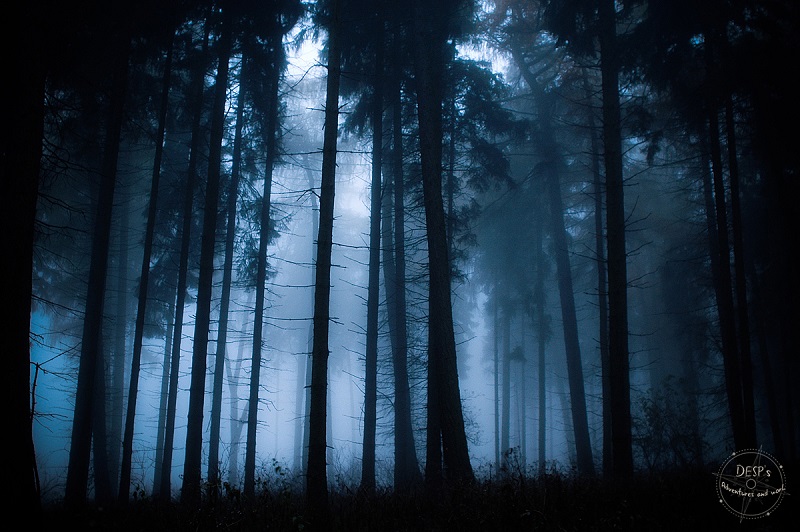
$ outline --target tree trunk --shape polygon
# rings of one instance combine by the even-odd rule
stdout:
[[[279,85],[283,61],[280,39],[276,38],[275,49],[276,56],[272,69],[269,73],[268,83],[272,91],[265,128],[265,149],[266,153],[264,185],[261,208],[255,308],[251,371],[250,379],[244,477],[244,495],[251,499],[255,494],[255,472],[260,375],[262,355],[263,328],[267,265],[267,249],[271,227],[270,216],[273,173],[276,160],[279,101]]]
[[[500,449],[502,462],[501,463],[501,470],[507,473],[509,468],[510,430],[510,402],[511,392],[510,388],[511,382],[511,318],[509,309],[505,308],[502,314],[503,339],[502,370],[502,393],[501,438]]]
[[[315,268],[314,323],[313,339],[307,480],[307,501],[320,520],[324,520],[328,512],[328,500],[326,458],[327,379],[328,375],[332,239],[333,229],[339,106],[339,89],[341,73],[341,60],[339,40],[340,10],[339,0],[332,0],[328,44],[328,65],[324,127],[322,174],[320,201],[319,231],[317,241],[317,252]]]
[[[85,504],[87,492],[92,433],[92,414],[98,365],[102,368],[103,358],[100,347],[108,261],[111,223],[120,139],[124,114],[124,105],[127,86],[129,43],[125,35],[119,37],[119,49],[114,58],[115,64],[112,76],[112,87],[111,100],[104,144],[104,152],[94,228],[82,340],[81,354],[75,403],[65,495],[65,504],[69,507],[79,507]]]
[[[378,315],[380,280],[381,198],[382,194],[381,181],[383,142],[383,72],[384,41],[383,22],[381,17],[381,29],[376,33],[375,44],[376,48],[374,69],[372,113],[372,166],[369,259],[365,364],[364,433],[363,437],[361,489],[371,492],[375,489],[375,471],[377,407]]]
[[[518,44],[512,41],[512,55],[519,67],[526,82],[536,98],[537,111],[542,140],[537,147],[542,160],[540,164],[550,205],[549,216],[556,260],[558,284],[561,305],[565,352],[567,364],[572,416],[572,423],[575,433],[576,456],[579,473],[586,475],[594,475],[594,468],[588,426],[584,382],[575,308],[571,266],[570,262],[567,235],[565,227],[558,166],[562,163],[561,155],[552,130],[553,96],[547,93],[527,67]]]
[[[732,96],[728,95],[725,107],[727,148],[728,152],[731,205],[731,226],[733,238],[733,249],[735,280],[736,308],[738,316],[738,335],[740,351],[739,355],[742,380],[742,402],[746,433],[751,445],[755,448],[757,441],[754,398],[754,389],[752,369],[751,340],[748,305],[741,207],[739,169],[737,157],[737,149]]]
[[[495,466],[498,471],[502,468],[501,457],[500,428],[500,385],[499,378],[500,374],[499,325],[499,298],[497,277],[495,276],[494,284],[493,307],[493,380],[494,402],[494,436]]]
[[[712,252],[716,257],[716,261],[712,261],[715,291],[719,316],[726,390],[734,442],[736,449],[754,448],[755,440],[750,437],[745,418],[741,384],[742,380],[737,340],[730,263],[730,248],[728,230],[727,210],[723,180],[718,118],[716,109],[709,110],[709,146],[711,161],[713,196],[713,212],[715,216],[713,231],[710,235],[713,240]]]
[[[536,264],[536,277],[534,283],[534,300],[535,324],[537,329],[538,365],[538,453],[538,469],[540,477],[546,473],[546,425],[547,411],[546,378],[546,345],[549,333],[546,321],[544,285],[545,278],[544,269],[545,260],[543,245],[543,228],[541,223],[535,223],[534,249]]]
[[[606,276],[606,263],[604,239],[604,229],[602,175],[600,168],[600,150],[598,145],[596,120],[591,103],[591,92],[585,70],[584,72],[584,87],[587,100],[587,116],[591,146],[591,165],[593,178],[595,237],[596,250],[595,255],[597,279],[599,335],[598,339],[600,355],[602,391],[602,422],[603,426],[602,439],[603,444],[602,465],[603,476],[610,478],[613,473],[613,461],[611,427],[610,362],[608,344],[608,310]]]
[[[122,462],[120,472],[120,480],[118,496],[120,503],[124,504],[128,502],[130,487],[132,451],[142,348],[151,261],[156,219],[163,150],[172,66],[172,45],[170,41],[167,50],[162,79],[162,90],[158,122],[158,127],[147,218],[138,294],[138,306],[135,327],[134,340],[125,427],[122,449]]]
[[[230,440],[228,482],[231,486],[238,486],[240,449],[241,437],[247,418],[247,408],[239,409],[238,385],[243,363],[245,342],[240,342],[234,370],[231,364],[226,364],[229,386],[229,393],[231,406],[230,411]],[[240,338],[247,338],[248,321],[244,319],[240,333]],[[247,309],[252,306],[253,299],[249,298],[246,304]]]
[[[193,210],[195,189],[198,176],[197,168],[202,140],[201,126],[204,92],[205,60],[208,47],[209,33],[209,25],[205,26],[201,55],[201,65],[194,73],[191,100],[191,105],[195,106],[192,126],[190,154],[188,164],[182,211],[182,224],[177,289],[176,311],[172,343],[166,424],[165,426],[164,455],[162,462],[161,484],[158,491],[161,499],[171,500],[171,485],[173,450],[178,388],[178,384],[185,301],[187,293],[188,264],[190,251]]]
[[[231,44],[231,19],[230,10],[226,9],[223,13],[222,31],[219,42],[219,58],[216,79],[216,86],[211,118],[208,172],[204,208],[195,328],[193,346],[189,404],[187,424],[186,447],[181,502],[190,507],[196,506],[200,499],[202,440],[205,387],[210,322],[215,243],[221,160],[221,147],[224,130],[225,108]]]
[[[162,367],[161,384],[159,399],[158,421],[156,432],[156,441],[154,475],[152,493],[157,496],[161,486],[162,465],[164,453],[164,447],[167,407],[169,384],[170,367],[172,355],[172,335],[174,328],[174,297],[169,302],[166,313],[167,319],[167,326],[165,338],[165,347]]]
[[[550,197],[550,209],[551,231],[556,259],[558,283],[562,315],[562,320],[572,416],[572,424],[575,434],[576,456],[579,474],[594,475],[594,468],[588,426],[583,372],[578,333],[571,268],[566,230],[564,220],[564,213],[556,161],[544,163],[543,168],[547,182],[546,187]]]
[[[104,344],[101,337],[98,350],[99,355],[96,367],[96,373],[94,391],[94,403],[92,411],[92,451],[95,500],[96,504],[103,506],[109,503],[113,500],[111,480],[109,468],[109,459],[107,402],[107,375],[104,352]]]
[[[622,163],[619,91],[619,71],[617,47],[615,6],[613,0],[601,0],[598,9],[600,20],[600,55],[602,82],[603,138],[606,185],[607,217],[607,232],[609,331],[609,381],[611,400],[612,459],[614,476],[624,480],[633,474],[632,438],[630,403],[630,373],[629,366],[627,300],[627,259],[625,243],[625,217],[623,171]]]
[[[310,409],[313,342],[314,321],[309,324],[307,343],[308,351],[305,358],[303,417],[303,437],[301,453],[302,463],[301,469],[304,477],[306,473],[306,466],[308,462],[308,452],[310,433]],[[315,181],[307,155],[305,161],[306,174],[311,200],[311,219],[313,239],[319,234],[319,223],[317,195],[313,193]],[[312,240],[310,263],[314,261],[316,254],[316,241]],[[315,286],[316,268],[311,269],[311,286]],[[310,309],[315,308],[314,301],[314,294],[312,290],[310,300]]]
[[[450,286],[451,276],[442,193],[442,95],[441,91],[445,52],[446,30],[446,17],[437,16],[436,9],[417,0],[414,6],[414,64],[417,81],[417,99],[423,191],[429,261],[428,363],[428,433],[426,471],[426,480],[433,489],[442,481],[442,459],[445,465],[448,481],[471,481],[474,477],[469,455],[460,396]]]
[[[237,98],[236,120],[233,149],[233,157],[227,201],[227,215],[225,249],[219,323],[212,392],[211,421],[209,437],[208,480],[211,497],[216,496],[221,486],[219,449],[221,437],[221,417],[224,373],[227,354],[227,337],[229,318],[230,297],[233,273],[233,261],[236,226],[236,217],[241,161],[244,97],[244,90],[240,88]],[[241,60],[239,84],[241,88],[242,75],[247,59],[243,53]]]
[[[41,504],[37,483],[36,459],[32,433],[30,331],[33,284],[32,278],[34,241],[42,150],[46,73],[44,59],[46,46],[43,37],[48,35],[37,22],[44,11],[39,1],[20,5],[19,20],[25,20],[31,31],[9,33],[15,53],[10,54],[6,67],[20,77],[13,83],[6,84],[10,103],[2,129],[2,144],[0,159],[0,179],[8,192],[4,198],[3,221],[6,228],[6,244],[16,257],[6,266],[7,273],[4,279],[4,293],[9,295],[8,308],[2,331],[10,364],[4,373],[4,381],[10,397],[10,445],[6,451],[12,455],[10,477],[15,487],[15,499],[21,506],[21,515],[38,516]]]
[[[130,244],[129,239],[129,206],[122,204],[119,223],[118,240],[116,302],[113,358],[109,366],[110,374],[109,406],[110,410],[109,449],[109,466],[112,488],[116,489],[119,483],[120,465],[123,436],[124,403],[125,395],[124,391],[128,324],[128,248]]]
[[[390,172],[392,178],[390,189],[388,178],[384,198],[383,252],[384,280],[386,291],[386,302],[392,352],[392,364],[394,376],[394,438],[395,454],[394,481],[395,489],[403,490],[412,487],[421,481],[411,417],[411,397],[408,378],[408,352],[405,271],[405,224],[403,159],[401,65],[399,57],[399,37],[395,36],[391,64],[392,68],[390,96],[392,111],[392,141]]]

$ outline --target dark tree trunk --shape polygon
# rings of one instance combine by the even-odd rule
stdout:
[[[134,340],[125,427],[122,448],[122,462],[120,472],[120,480],[118,496],[120,503],[124,504],[128,502],[130,487],[134,429],[143,339],[151,260],[156,221],[160,178],[169,94],[172,69],[172,45],[170,41],[167,50],[162,79],[162,90],[158,121],[158,127],[147,218],[138,294],[138,305],[135,325]]]
[[[613,0],[601,0],[598,9],[600,24],[600,55],[602,82],[603,137],[606,189],[607,215],[607,250],[608,280],[609,374],[612,444],[612,459],[614,476],[624,480],[633,475],[632,438],[630,403],[630,379],[628,337],[627,268],[624,193],[621,140],[621,127],[619,93],[619,70],[617,44],[615,4]]]
[[[188,267],[191,239],[191,231],[195,190],[198,177],[197,167],[199,160],[199,151],[202,143],[201,122],[204,93],[205,61],[209,37],[209,26],[206,25],[203,38],[201,66],[193,74],[191,104],[195,106],[192,125],[191,144],[182,210],[182,225],[175,314],[171,359],[164,444],[164,454],[162,462],[161,484],[157,492],[161,499],[171,500],[171,482],[174,438],[177,402],[179,370],[183,332],[183,322],[188,280]]]
[[[94,403],[92,411],[92,459],[94,479],[95,502],[102,506],[110,503],[113,499],[108,457],[109,453],[108,435],[107,396],[107,375],[105,359],[104,345],[101,338],[98,350],[99,355],[97,360],[94,393]]]
[[[493,302],[493,381],[494,403],[494,436],[495,466],[499,472],[502,466],[501,462],[500,423],[500,384],[499,380],[500,374],[500,352],[499,345],[500,341],[499,336],[499,299],[497,278],[495,276]]]
[[[114,58],[115,63],[112,79],[111,100],[105,138],[100,188],[98,196],[91,255],[81,353],[72,430],[65,496],[65,504],[70,507],[79,507],[85,504],[87,493],[92,434],[93,403],[95,399],[97,368],[104,363],[100,347],[108,261],[110,233],[119,148],[124,112],[124,104],[127,85],[129,43],[125,35],[119,37],[119,49]]]
[[[308,351],[305,358],[305,373],[303,412],[303,437],[301,453],[302,463],[301,470],[305,476],[308,460],[308,453],[310,434],[311,377],[312,375],[314,326],[313,319],[309,326],[307,342]],[[315,181],[307,155],[305,159],[306,174],[311,200],[312,235],[315,239],[319,232],[319,223],[317,195],[313,193]],[[316,254],[316,241],[312,240],[310,263],[314,261]],[[316,268],[312,268],[311,275],[311,285],[315,287]],[[310,308],[314,310],[314,292],[311,291]]]
[[[109,381],[109,443],[109,466],[112,488],[116,489],[119,484],[120,463],[123,435],[124,405],[125,391],[124,393],[128,323],[128,249],[130,244],[129,239],[129,209],[127,205],[120,205],[121,210],[119,223],[118,238],[116,304],[114,331],[114,344],[113,357],[109,365],[110,376]]]
[[[172,335],[174,328],[174,297],[172,297],[168,304],[166,313],[167,319],[167,326],[165,338],[165,343],[164,356],[162,365],[161,384],[159,398],[158,423],[156,433],[155,463],[154,467],[153,494],[158,495],[161,485],[162,465],[164,453],[164,447],[167,407],[169,384],[170,367],[172,355]]]
[[[538,355],[537,359],[538,365],[537,371],[538,383],[538,470],[540,475],[544,475],[546,471],[546,429],[547,407],[546,380],[546,346],[549,334],[546,320],[544,287],[545,275],[545,258],[543,246],[543,228],[541,223],[535,223],[534,241],[533,245],[536,263],[535,267],[536,275],[534,282],[534,319],[536,328]]]
[[[267,118],[265,126],[265,146],[266,154],[264,184],[261,207],[258,260],[256,279],[256,292],[253,341],[249,393],[244,476],[244,496],[252,498],[255,494],[255,472],[258,410],[263,333],[263,328],[267,267],[267,250],[271,225],[270,220],[272,179],[276,160],[278,117],[280,101],[279,85],[283,62],[282,49],[279,38],[276,38],[274,63],[270,72],[268,82],[271,92]]]
[[[375,474],[377,407],[378,318],[380,279],[381,199],[382,194],[381,181],[383,142],[383,71],[384,41],[383,22],[381,18],[381,27],[376,34],[375,43],[376,48],[374,69],[372,113],[372,168],[369,249],[367,314],[365,362],[364,434],[363,436],[361,489],[371,492],[375,489]]]
[[[240,342],[234,370],[231,364],[226,364],[229,386],[230,404],[230,440],[228,482],[231,486],[239,486],[239,464],[241,436],[247,421],[247,408],[239,409],[238,383],[240,378],[244,356],[245,342]],[[248,334],[248,323],[245,319],[240,332],[240,338],[246,338]],[[252,307],[252,299],[248,298],[246,308]]]
[[[391,63],[392,69],[390,94],[392,113],[392,143],[390,168],[391,188],[387,185],[384,194],[383,257],[385,286],[394,378],[394,441],[395,451],[394,484],[396,489],[408,489],[421,481],[411,417],[411,398],[408,373],[408,352],[405,271],[405,225],[402,117],[402,95],[398,37],[395,38]]]
[[[441,92],[446,40],[445,18],[433,7],[418,0],[414,5],[414,62],[417,84],[417,99],[423,191],[429,261],[428,368],[428,411],[426,481],[434,489],[442,480],[442,459],[449,481],[471,481],[474,477],[469,455],[460,395],[451,300],[451,276],[442,193],[442,96]]]
[[[340,0],[332,0],[328,42],[328,57],[321,188],[320,193],[320,210],[315,269],[315,281],[311,389],[309,421],[309,440],[306,493],[309,505],[314,508],[319,520],[324,520],[328,512],[328,497],[326,464],[327,446],[326,437],[328,357],[329,351],[331,264],[339,109],[339,89],[341,73],[341,60],[339,40],[340,22]]]
[[[608,478],[613,475],[613,460],[611,426],[610,361],[608,343],[608,310],[606,276],[605,238],[604,230],[602,174],[600,167],[600,149],[598,144],[597,129],[593,107],[591,103],[591,91],[584,71],[584,87],[588,105],[587,115],[591,147],[591,164],[593,179],[595,238],[596,251],[595,255],[597,279],[599,335],[598,339],[600,355],[602,392],[602,422],[603,426],[602,439],[603,446],[602,465],[603,475]]]
[[[715,256],[716,260],[712,262],[717,307],[719,315],[725,383],[734,442],[736,449],[752,448],[756,442],[750,435],[745,418],[742,394],[742,373],[737,345],[734,302],[733,303],[727,209],[722,172],[722,165],[717,110],[709,110],[709,147],[711,159],[711,177],[713,189],[713,212],[715,216],[712,229],[713,247],[711,251]]]
[[[742,402],[746,433],[752,447],[756,446],[757,441],[751,347],[751,335],[750,331],[747,292],[740,192],[740,183],[734,115],[732,96],[729,95],[726,100],[725,110],[726,122],[726,132],[731,202],[731,225],[733,240],[733,252],[734,262],[736,306],[738,321],[739,356],[742,379]]]
[[[225,249],[219,323],[212,392],[211,419],[209,438],[208,483],[211,496],[216,496],[221,487],[219,451],[220,441],[223,382],[227,353],[227,338],[229,318],[230,297],[233,273],[233,262],[238,192],[240,176],[243,122],[244,90],[240,89],[237,96],[236,117],[231,174],[228,190]],[[244,70],[247,59],[243,53],[240,72]],[[241,87],[241,73],[239,83]]]
[[[594,468],[587,418],[584,381],[575,307],[573,286],[567,236],[564,219],[558,166],[562,163],[561,155],[552,130],[553,96],[547,93],[526,65],[520,47],[516,42],[512,42],[512,55],[519,66],[526,82],[536,97],[537,111],[542,140],[537,147],[542,160],[540,164],[549,201],[549,223],[553,239],[562,316],[565,351],[566,356],[571,403],[572,423],[575,433],[576,456],[579,473],[586,475],[594,475]]]
[[[181,502],[194,507],[200,499],[202,440],[205,387],[209,337],[216,229],[221,165],[221,147],[224,130],[225,108],[231,46],[231,18],[229,9],[224,9],[219,44],[219,56],[214,100],[211,117],[208,172],[203,213],[203,224],[197,298],[197,306],[193,347],[185,458]]]
[[[500,449],[502,461],[501,464],[501,470],[508,472],[509,465],[510,433],[510,404],[511,392],[510,388],[511,382],[511,318],[509,309],[505,308],[502,314],[503,345],[502,358],[502,385],[501,389],[502,393],[501,436]]]
[[[46,74],[44,62],[46,34],[36,22],[40,14],[42,2],[31,2],[22,5],[18,16],[28,24],[31,31],[13,32],[8,36],[15,52],[9,55],[7,66],[18,78],[15,83],[6,83],[9,106],[2,129],[2,145],[0,149],[0,179],[7,191],[4,198],[3,221],[6,228],[6,247],[15,258],[8,263],[4,281],[4,293],[9,295],[8,308],[2,331],[11,365],[6,368],[4,380],[11,400],[9,431],[13,436],[7,439],[10,444],[6,451],[12,455],[10,477],[15,487],[16,499],[22,505],[23,515],[38,516],[40,506],[40,495],[37,485],[36,461],[32,434],[30,332],[34,236],[42,150]]]
[[[578,333],[571,268],[568,245],[558,173],[556,161],[544,163],[543,168],[547,182],[546,186],[550,199],[550,207],[549,212],[557,270],[558,284],[562,314],[562,318],[573,427],[575,436],[576,453],[578,472],[584,475],[594,475],[594,468],[589,435],[582,364]]]

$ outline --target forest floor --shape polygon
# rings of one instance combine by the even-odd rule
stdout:
[[[249,530],[301,531],[306,530],[343,531],[534,531],[697,531],[718,530],[733,531],[748,530],[773,531],[794,530],[800,518],[789,491],[771,515],[748,519],[734,514],[718,498],[713,471],[696,471],[638,476],[626,485],[611,484],[600,479],[590,479],[561,474],[550,474],[533,478],[510,475],[505,480],[481,480],[467,486],[450,487],[433,497],[423,491],[401,494],[379,489],[371,495],[341,487],[330,493],[329,512],[321,518],[310,511],[301,495],[288,484],[264,483],[259,497],[247,503],[237,491],[230,490],[213,501],[208,499],[198,508],[188,509],[177,504],[166,504],[147,497],[138,497],[125,508],[90,506],[80,512],[69,512],[58,504],[46,505],[40,517],[41,530],[176,531]]]

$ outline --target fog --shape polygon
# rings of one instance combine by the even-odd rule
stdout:
[[[286,489],[319,504],[318,480],[327,494],[379,489],[398,494],[412,486],[535,479],[652,479],[673,471],[716,471],[734,452],[758,448],[777,462],[796,463],[798,441],[795,278],[792,258],[797,163],[779,132],[797,110],[780,74],[766,75],[748,45],[779,55],[781,40],[759,24],[777,20],[767,8],[694,28],[666,16],[665,2],[621,3],[615,13],[552,2],[452,2],[449,11],[417,4],[407,12],[389,5],[331,1],[261,6],[213,1],[137,14],[122,38],[101,27],[119,16],[85,13],[86,36],[67,39],[71,46],[42,56],[43,102],[32,219],[32,283],[21,299],[29,302],[30,409],[37,497],[48,503],[125,500],[127,473],[134,498],[198,503],[197,452],[203,497],[240,491]],[[216,362],[224,347],[217,480],[210,465]],[[258,387],[252,382],[258,278],[265,275]],[[203,387],[197,379],[197,340],[208,338]],[[255,435],[247,427],[251,397],[258,398]],[[178,359],[177,395],[170,395],[170,363]],[[181,319],[179,354],[172,353],[176,319]],[[728,34],[707,33],[714,24],[728,24]],[[314,467],[323,443],[326,471]],[[11,161],[15,144],[8,140],[3,155]],[[325,423],[324,443],[314,432]],[[201,422],[202,440],[191,432]]]

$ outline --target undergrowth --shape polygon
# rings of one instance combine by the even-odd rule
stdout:
[[[125,508],[89,506],[79,512],[69,512],[60,504],[51,504],[44,509],[40,520],[43,530],[176,531],[247,530],[284,531],[457,531],[595,531],[614,530],[629,531],[752,530],[788,530],[793,517],[789,500],[771,516],[762,519],[741,521],[726,510],[717,500],[714,475],[709,471],[696,470],[637,476],[625,485],[553,471],[539,476],[507,473],[499,478],[488,478],[464,485],[451,485],[432,494],[423,488],[400,493],[385,488],[366,493],[340,485],[330,491],[328,512],[323,517],[308,507],[297,483],[271,477],[259,482],[259,495],[250,501],[228,485],[216,498],[206,497],[198,509],[139,496]]]

